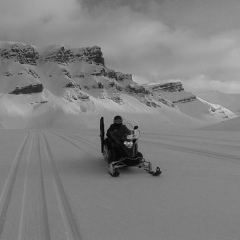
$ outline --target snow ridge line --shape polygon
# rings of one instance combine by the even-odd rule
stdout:
[[[55,164],[53,158],[48,142],[44,133],[42,133],[46,152],[51,168],[52,173],[54,178],[55,188],[58,198],[59,203],[61,207],[61,210],[63,214],[63,219],[66,226],[66,228],[70,230],[71,238],[68,234],[68,239],[81,240],[82,238],[80,232],[80,228],[76,218],[75,217],[68,200],[67,194],[66,194],[64,189],[60,178]],[[67,220],[67,224],[66,222],[65,220]]]
[[[43,207],[42,205],[43,211],[43,217],[44,231],[46,238],[50,240],[51,239],[49,223],[48,219],[47,204],[46,200],[44,184],[43,174],[42,161],[41,153],[40,149],[41,149],[40,137],[38,133],[38,146],[39,156],[40,174],[40,178],[41,192]]]
[[[79,141],[83,142],[87,144],[91,144],[91,147],[96,148],[94,149],[99,150],[100,144],[99,145],[94,142],[89,141],[86,139],[78,136],[67,134],[67,136],[68,136]],[[94,145],[98,147],[96,147],[92,146]],[[100,140],[99,141],[100,143]]]
[[[10,203],[13,190],[18,170],[23,153],[25,147],[30,134],[30,132],[28,132],[25,138],[19,148],[16,155],[12,166],[10,172],[9,176],[5,184],[1,197],[1,203],[4,198],[0,213],[0,237],[1,237],[3,230],[6,218],[7,218],[7,212],[9,204]]]
[[[235,146],[229,145],[218,143],[206,142],[206,140],[205,139],[208,139],[209,138],[200,138],[205,140],[202,141],[201,141],[194,139],[190,139],[194,137],[187,137],[187,140],[185,136],[177,135],[171,135],[163,134],[157,138],[153,138],[158,140],[160,139],[166,142],[166,141],[175,142],[183,142],[188,143],[186,142],[193,144],[205,146],[215,146],[226,147],[233,148],[237,149],[239,146],[239,141],[237,145]],[[175,139],[177,138],[173,138],[173,136],[179,137],[181,138]],[[144,138],[143,137],[141,141],[144,142]]]
[[[181,147],[181,146],[167,144],[163,143],[159,143],[157,144],[153,142],[147,141],[143,141],[142,143],[150,146],[154,146],[164,148],[178,151],[183,152],[191,153],[199,155],[203,155],[212,157],[219,158],[219,157],[224,159],[228,158],[236,160],[240,160],[240,157],[232,155],[221,153],[214,152],[207,150],[202,150],[194,148]]]
[[[41,147],[39,133],[36,137],[33,136],[29,150],[28,160],[26,170],[23,199],[21,219],[19,238],[25,240],[29,239],[31,240],[34,234],[34,239],[43,240],[41,239],[49,240],[51,239],[50,232],[47,210],[47,205],[46,201],[44,185],[42,164],[41,151]],[[34,172],[34,178],[29,180],[29,178]]]
[[[67,136],[77,140],[81,142],[83,142],[90,146],[94,148],[98,151],[100,151],[100,145],[99,148],[93,147],[92,144],[95,144],[90,141],[88,141],[86,140],[75,136],[67,135]],[[55,135],[56,135],[66,141],[70,143],[82,151],[81,147],[76,144],[73,142],[60,135],[58,135],[58,134],[51,131],[50,132]],[[104,169],[108,170],[107,171],[109,170],[108,167],[107,161],[105,161],[107,165],[106,165]],[[97,145],[96,143],[95,145]]]
[[[22,204],[22,209],[21,213],[20,226],[19,236],[19,240],[21,239],[23,222],[24,205],[24,204],[26,193],[27,178],[25,174],[24,187],[23,193]],[[28,166],[30,159],[30,154],[32,146],[33,138],[33,137],[32,135],[31,142],[29,147],[28,156],[26,170],[26,175],[27,173]]]
[[[68,142],[76,147],[82,151],[84,151],[83,148],[82,146],[82,148],[78,145],[70,140],[64,137],[59,134],[55,133],[51,131],[50,131],[52,134],[57,136]],[[91,146],[89,142],[87,142],[81,141],[83,142],[87,144],[87,145],[92,147],[92,144]],[[70,137],[72,137],[71,135]]]
[[[77,140],[81,142],[83,142],[90,146],[91,145],[91,147],[92,147],[99,151],[99,149],[100,145],[97,144],[81,137],[74,135],[72,135],[68,133],[69,134],[64,134],[69,137]],[[50,132],[56,135],[58,135],[58,134],[51,131]],[[95,145],[99,147],[97,148],[93,146],[92,145]]]

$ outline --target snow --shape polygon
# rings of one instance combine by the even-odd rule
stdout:
[[[240,116],[240,109],[239,104],[240,98],[240,94],[229,94],[216,91],[207,91],[209,92],[205,92],[198,94],[198,96],[208,101],[220,104],[220,105],[224,106],[230,110],[234,112],[239,116]]]
[[[65,90],[64,86],[70,81],[66,75],[61,75],[63,68],[55,63],[49,62],[30,67],[39,75],[38,79],[26,74],[29,66],[7,61],[1,65],[2,74],[11,70],[13,75],[9,77],[1,76],[0,115],[0,239],[38,240],[114,240],[233,240],[240,239],[240,231],[239,227],[240,217],[239,203],[240,161],[239,145],[240,141],[240,118],[234,115],[233,119],[210,125],[223,120],[226,113],[230,118],[232,113],[220,102],[210,103],[208,99],[199,99],[186,103],[179,103],[177,108],[160,103],[161,107],[150,107],[142,103],[139,96],[121,93],[124,101],[123,105],[117,103],[108,98],[100,99],[100,89],[85,90],[91,101],[69,101],[65,94],[74,94],[71,88]],[[111,123],[115,115],[122,115],[125,121],[139,126],[140,132],[139,149],[145,158],[152,163],[154,168],[158,166],[162,169],[162,176],[154,177],[139,169],[131,168],[123,170],[118,178],[111,177],[107,172],[107,166],[100,151],[99,118],[104,115],[106,129]],[[13,95],[8,93],[15,88],[17,84],[25,86],[30,83],[34,84],[41,80],[44,86],[43,93]],[[97,69],[95,65],[74,63],[63,67],[73,75]],[[77,84],[84,83],[108,82],[110,80],[102,76],[93,76],[89,74],[83,79],[75,79]],[[167,92],[164,97],[168,100],[174,96]],[[54,46],[40,50],[51,52]],[[232,110],[231,103],[237,104],[229,99],[228,106]],[[180,92],[187,96],[191,93]],[[112,93],[110,89],[105,95]]]
[[[232,119],[231,119],[227,121],[211,125],[203,127],[202,129],[206,130],[217,131],[228,131],[233,132],[240,131],[240,117]]]
[[[70,50],[75,54],[83,52],[86,48],[75,49],[64,45],[54,45],[42,47],[27,45],[22,43],[4,42],[0,42],[0,46],[2,53],[0,57],[0,128],[55,128],[70,129],[82,127],[97,128],[96,119],[99,119],[102,115],[107,116],[110,122],[115,114],[122,114],[127,120],[135,123],[137,118],[137,123],[143,128],[149,128],[154,129],[156,125],[158,129],[188,128],[200,127],[237,117],[237,113],[230,111],[223,105],[213,111],[209,111],[219,104],[201,101],[191,93],[183,90],[181,83],[169,83],[165,86],[165,90],[156,88],[151,94],[140,94],[130,93],[126,91],[125,87],[130,84],[138,88],[143,87],[131,79],[131,75],[120,73],[93,62],[88,62],[75,58],[69,62],[59,61],[52,59],[50,62],[49,55],[57,56],[58,51],[61,51],[63,46],[66,51]],[[39,93],[13,95],[9,94],[18,87],[25,87],[31,84],[40,84],[43,86],[43,92]],[[26,57],[21,55],[21,49],[25,51],[33,51],[40,53],[39,58],[33,59],[33,65],[28,64]],[[100,75],[98,73],[111,71],[117,75],[123,76],[118,81],[107,74]],[[154,84],[144,85],[147,89],[159,86]],[[19,46],[18,56],[11,48]],[[113,99],[116,94],[120,100]],[[173,88],[167,90],[167,85]],[[19,59],[25,60],[19,63]],[[71,83],[72,87],[66,87]],[[102,100],[101,96],[106,96]],[[89,101],[85,100],[87,96]],[[174,84],[176,88],[174,91]]]
[[[152,240],[159,239],[202,239],[239,239],[240,235],[239,223],[240,219],[239,200],[240,195],[239,186],[240,176],[239,133],[201,130],[146,132],[141,132],[139,147],[146,159],[151,161],[154,167],[159,166],[163,172],[159,177],[153,177],[138,169],[131,168],[121,171],[119,178],[113,178],[107,174],[107,167],[100,152],[99,131],[94,129],[85,129],[71,130],[57,129],[7,130],[1,129],[0,134],[0,230],[0,239],[81,239],[92,240],[129,239],[133,240],[146,239]]]

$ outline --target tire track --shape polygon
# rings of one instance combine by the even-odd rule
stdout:
[[[53,178],[55,187],[55,190],[57,194],[59,203],[61,207],[61,211],[63,216],[64,224],[65,222],[66,229],[68,229],[68,239],[80,240],[82,239],[80,231],[80,228],[77,220],[75,217],[70,205],[67,195],[65,191],[58,173],[56,165],[55,165],[53,157],[46,137],[44,133],[42,133],[44,142],[45,149],[50,165]]]
[[[85,142],[87,144],[89,144],[97,146],[99,149],[100,145],[101,144],[96,144],[96,142],[89,141],[88,139],[78,136],[74,135],[72,135],[72,133],[68,131],[64,131],[68,133],[66,135],[70,137],[75,138],[77,140],[79,140]],[[96,136],[96,135],[96,134],[93,135],[92,133],[92,136]],[[99,134],[98,132],[97,136],[99,136]],[[89,137],[89,134],[88,135]]]
[[[60,138],[61,138],[66,141],[73,145],[82,151],[86,151],[85,152],[87,151],[83,150],[83,146],[82,148],[78,145],[72,141],[61,135],[57,133],[50,131],[52,134],[58,136]],[[99,152],[100,150],[101,149],[92,146],[93,143],[89,142],[91,141],[87,141],[84,139],[80,139],[73,136],[68,135],[68,137],[70,137],[79,141],[82,143],[84,143],[91,147],[92,149],[92,147],[98,150]],[[90,151],[86,152],[89,153],[89,152]]]
[[[10,201],[11,201],[12,194],[18,170],[23,153],[25,147],[30,134],[29,131],[19,148],[15,158],[8,178],[6,182],[1,196],[1,200],[0,203],[2,203],[2,205],[0,211],[0,239],[4,228],[5,221],[7,217],[7,213]]]
[[[183,136],[181,137],[177,135],[175,135],[179,137],[179,138],[176,139],[169,135],[162,135],[157,138],[155,138],[153,139],[165,141],[174,142],[178,143],[178,142],[182,143],[183,142],[187,144],[187,143],[192,144],[205,146],[210,147],[208,146],[218,147],[225,148],[223,147],[232,148],[233,150],[237,150],[238,149],[238,145],[235,146],[226,144],[219,143],[207,142],[205,140],[205,142],[194,139],[194,138],[191,140],[190,141],[191,137],[187,138],[187,140],[185,136]],[[141,141],[145,141],[143,137],[141,140]],[[146,141],[148,141],[147,139]]]
[[[142,144],[152,146],[169,149],[172,150],[183,152],[192,153],[194,154],[207,156],[217,158],[221,158],[226,159],[226,158],[235,160],[239,160],[240,162],[240,156],[231,155],[229,154],[219,153],[207,150],[203,150],[194,148],[190,148],[174,145],[172,145],[164,143],[156,143],[149,141],[143,141]]]
[[[29,240],[35,239],[36,240],[51,240],[49,225],[48,217],[46,200],[44,186],[42,165],[41,148],[39,134],[35,134],[32,138],[32,140],[29,151],[25,181],[24,188],[22,211],[20,233],[20,239]]]

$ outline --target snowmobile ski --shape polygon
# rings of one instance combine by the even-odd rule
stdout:
[[[159,167],[157,167],[155,172],[153,171],[152,171],[147,172],[153,176],[159,176],[162,172]]]
[[[140,165],[138,166],[134,166],[137,167],[153,176],[159,176],[162,172],[160,168],[158,166],[155,171],[152,171],[152,166],[150,162],[148,162],[144,161],[144,163],[148,165],[148,167],[144,166],[146,167]],[[117,163],[115,162],[114,164],[114,162],[109,164],[108,173],[113,177],[118,177],[120,174],[121,173],[117,170],[122,168],[120,167],[126,167],[126,165],[118,166],[120,165],[116,166],[113,166]]]
[[[156,170],[157,171],[149,171],[145,170],[146,172],[153,176],[159,176],[162,172],[158,166]],[[113,177],[118,177],[120,174],[120,172],[115,169],[111,169],[111,170],[109,169],[108,173]]]
[[[153,176],[159,176],[162,172],[158,166],[155,171],[152,171],[152,164],[149,162],[147,162],[144,160],[145,163],[148,163],[148,168],[142,168],[142,166],[139,166],[139,168],[140,168],[144,171],[152,175]]]
[[[118,170],[114,168],[115,167],[111,164],[109,164],[109,171],[108,171],[111,176],[114,177],[118,177],[120,174]]]

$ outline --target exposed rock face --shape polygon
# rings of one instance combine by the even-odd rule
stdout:
[[[6,59],[13,59],[13,60],[22,64],[36,65],[36,62],[39,58],[39,53],[35,50],[33,46],[29,45],[19,46],[18,44],[14,44],[7,48],[1,49],[0,50],[0,56]]]
[[[22,64],[37,65],[36,60],[55,62],[59,64],[66,64],[71,62],[80,61],[84,61],[90,64],[95,64],[105,66],[103,55],[100,47],[96,46],[76,49],[72,48],[58,47],[60,48],[55,51],[47,53],[46,52],[42,55],[38,52],[37,48],[30,45],[18,44],[16,43],[4,48],[0,49],[0,56],[4,59],[11,59]]]
[[[65,69],[62,70],[62,75],[64,75],[68,77],[69,78],[71,78],[71,76],[70,72]]]
[[[150,91],[145,88],[145,87],[137,85],[128,85],[125,89],[126,91],[130,93],[133,93],[140,94],[138,93],[143,94],[150,94]]]
[[[111,69],[105,68],[100,68],[102,69],[95,70],[90,74],[93,76],[103,76],[108,77],[114,79],[119,82],[124,81],[128,81],[133,82],[132,77],[132,75],[130,74],[126,74],[119,72],[117,72]]]
[[[208,111],[208,103],[200,101],[194,94],[185,91],[181,82],[174,82],[151,84],[139,84],[133,81],[131,74],[125,74],[106,67],[101,49],[97,46],[82,48],[72,48],[66,45],[62,46],[56,45],[42,47],[27,45],[22,43],[0,42],[0,96],[12,98],[7,94],[27,94],[24,96],[14,97],[14,101],[23,101],[24,105],[31,98],[30,104],[34,105],[49,102],[48,108],[54,102],[61,101],[60,107],[67,106],[73,111],[80,112],[94,111],[96,101],[106,101],[102,103],[104,108],[108,105],[109,101],[113,101],[110,105],[117,103],[129,107],[128,101],[130,96],[136,103],[146,105],[141,107],[155,108],[154,112],[168,107],[174,108],[173,111],[180,111],[193,117],[200,116],[197,109],[193,112],[193,106],[201,106],[205,110],[204,114],[208,113],[212,116],[216,115],[219,119],[231,118],[231,114],[221,107],[212,104]],[[38,107],[30,109],[35,111]],[[43,84],[46,90],[43,92]],[[190,111],[186,107],[191,106]],[[28,94],[33,94],[30,96],[26,96]],[[55,99],[54,95],[58,96]]]
[[[133,93],[139,94],[137,93],[149,94],[157,91],[168,92],[174,92],[178,91],[179,92],[184,90],[184,89],[181,82],[171,82],[169,83],[153,85],[140,86],[135,84],[136,85],[129,85],[126,87],[126,91]]]
[[[65,87],[68,88],[76,88],[81,90],[81,86],[79,84],[75,84],[77,83],[71,81],[70,83],[69,81],[68,85],[67,83]]]
[[[149,88],[150,91],[159,91],[159,90],[167,92],[174,92],[178,91],[179,92],[184,90],[184,89],[181,82],[172,82],[163,84],[155,85],[154,85],[150,87]]]
[[[161,84],[147,85],[139,85],[135,83],[126,86],[125,90],[129,93],[133,94],[137,94],[142,97],[142,102],[146,103],[146,105],[150,107],[152,106],[156,107],[159,106],[159,103],[162,103],[168,106],[172,107],[177,108],[176,104],[180,103],[184,103],[194,101],[198,98],[197,97],[191,93],[189,93],[185,92],[181,82],[170,82],[168,83]]]
[[[137,94],[141,99],[142,103],[155,107],[160,106],[159,102],[169,106],[175,106],[175,104],[182,103],[195,100],[197,98],[192,94],[187,94],[185,93],[181,82],[173,82],[161,84],[147,85],[139,85],[133,81],[131,74],[125,74],[106,67],[101,49],[101,48],[97,46],[81,48],[72,48],[69,46],[59,46],[55,45],[41,49],[36,46],[27,45],[22,43],[7,43],[0,45],[0,56],[3,61],[10,59],[21,64],[31,65],[35,65],[34,67],[28,66],[24,66],[24,69],[17,71],[7,67],[2,74],[3,76],[14,77],[24,78],[26,73],[38,80],[39,84],[31,85],[26,82],[21,87],[17,87],[11,94],[28,94],[42,92],[43,89],[41,72],[36,68],[43,63],[51,62],[56,63],[59,67],[53,67],[54,71],[51,70],[46,74],[50,77],[58,84],[58,78],[63,79],[67,79],[71,81],[63,86],[61,86],[66,88],[69,96],[71,95],[70,99],[85,99],[85,95],[81,91],[87,90],[99,92],[102,91],[109,92],[107,95],[109,99],[114,99],[114,101],[119,102],[120,96],[120,92],[126,92],[132,94]],[[79,72],[77,68],[73,71],[71,66],[78,66],[72,63],[76,63],[79,62]],[[175,92],[178,93],[176,98],[173,96]],[[85,67],[81,68],[84,64],[81,63],[86,63]],[[110,96],[110,92],[115,93]],[[93,66],[88,66],[89,64]]]
[[[42,61],[46,61],[55,62],[59,64],[65,64],[76,61],[76,60],[80,61],[84,61],[90,64],[95,64],[105,66],[103,55],[100,47],[96,46],[92,46],[94,47],[81,48],[77,49],[66,49],[63,47],[61,47],[57,50],[53,52],[48,53],[45,55],[40,57],[41,62]]]
[[[65,50],[64,46],[63,48],[62,46],[60,49],[54,52],[49,53],[45,56],[41,56],[40,60],[45,61],[55,62],[59,64],[65,64],[71,61],[73,61],[74,57],[74,55],[72,51],[70,50]]]
[[[132,79],[132,75],[130,74],[124,74],[120,72],[115,72],[115,71],[111,69],[107,69],[105,73],[103,75],[108,77],[111,78],[115,79],[117,81],[124,81],[128,80],[133,81]]]
[[[15,87],[17,88],[13,91],[9,93],[11,94],[17,94],[15,95],[22,94],[27,94],[38,93],[43,91],[43,86],[40,82],[39,84],[32,85],[32,84],[29,85],[21,88],[19,87]]]
[[[198,98],[194,95],[187,97],[182,99],[173,101],[173,103],[182,103],[191,102],[197,99]]]
[[[4,73],[3,71],[2,76],[7,76],[8,77],[13,75],[12,71],[7,71],[5,72]]]
[[[83,54],[84,52],[83,56],[86,57],[87,62],[93,62],[97,64],[105,66],[105,64],[102,52],[101,53],[101,48],[97,46],[93,46],[92,48],[88,48],[84,49]],[[80,53],[80,58],[82,57]],[[79,56],[77,55],[76,55],[77,57]]]
[[[30,69],[25,69],[26,72],[35,78],[41,78],[39,76],[34,70]]]

